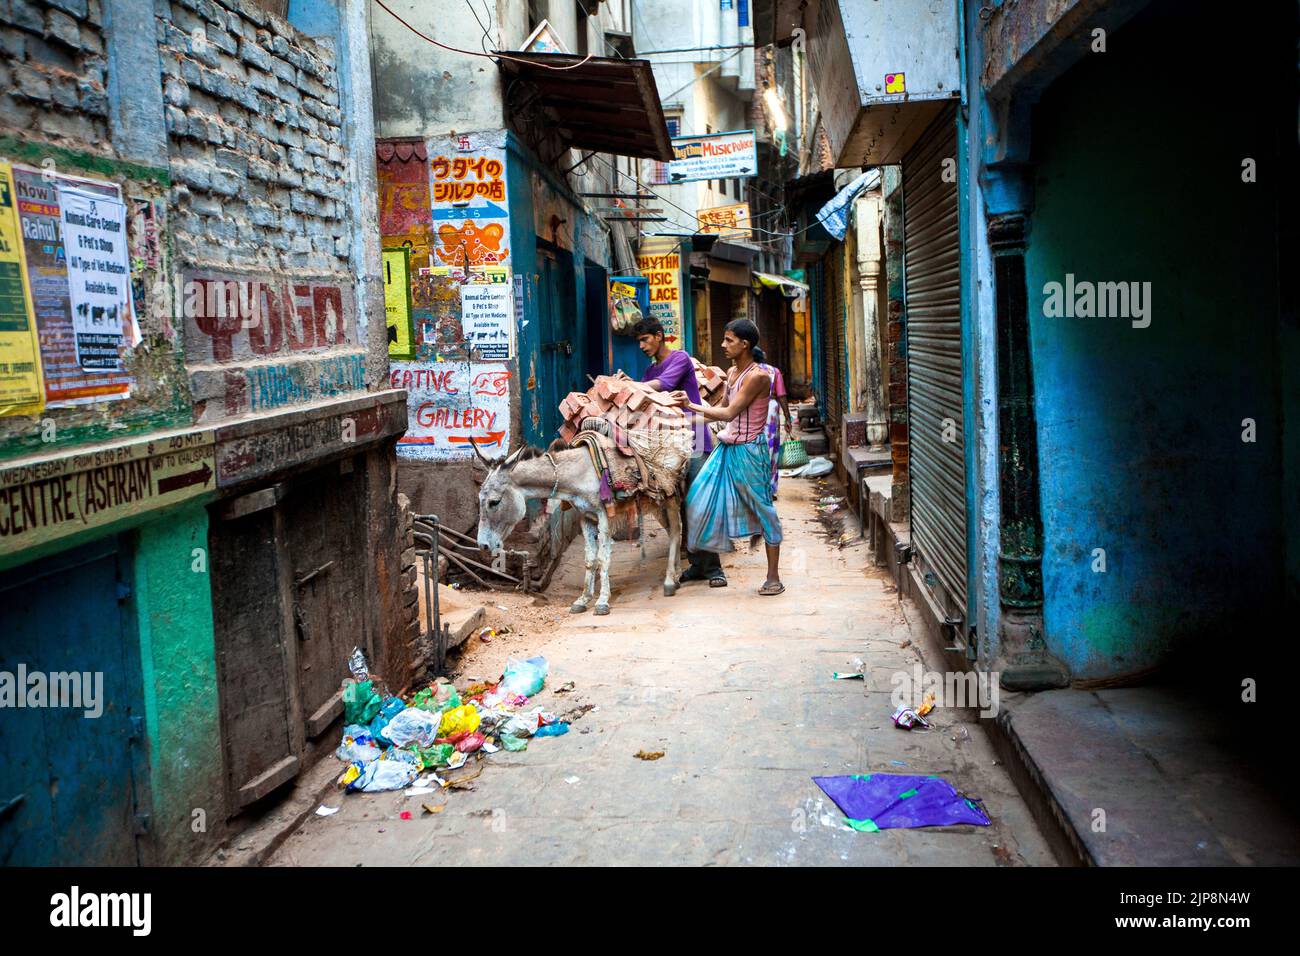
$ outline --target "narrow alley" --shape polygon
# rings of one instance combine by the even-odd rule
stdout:
[[[839,547],[816,504],[834,490],[813,481],[786,478],[780,486],[787,592],[775,597],[759,597],[763,558],[742,548],[723,561],[731,584],[724,590],[693,582],[665,599],[658,578],[667,544],[662,530],[648,531],[645,564],[635,542],[616,542],[610,616],[570,615],[567,604],[582,590],[581,542],[573,542],[543,604],[515,594],[489,595],[493,625],[509,624],[514,632],[483,644],[474,637],[455,666],[456,686],[498,678],[509,656],[545,655],[552,670],[536,703],[557,713],[593,704],[564,737],[533,740],[526,752],[485,755],[472,789],[406,797],[403,792],[328,794],[322,805],[341,808],[331,816],[312,815],[269,861],[273,865],[442,865],[449,862],[506,865],[1052,865],[1053,857],[971,710],[936,707],[931,730],[904,731],[891,723],[893,674],[912,674],[924,641],[908,622],[915,609],[892,592],[887,576],[870,568],[862,541]],[[854,832],[812,776],[874,773],[939,775],[986,807],[992,825]],[[832,680],[832,673],[852,670],[857,658],[865,663],[866,680]],[[664,752],[658,761],[636,759],[637,752]],[[421,811],[428,802],[447,805],[436,815]]]

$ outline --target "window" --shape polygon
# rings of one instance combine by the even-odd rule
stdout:
[[[749,10],[749,0],[737,0],[737,6],[738,26],[743,28],[750,25]]]
[[[651,185],[665,185],[670,183],[667,162],[654,161],[651,171]],[[670,138],[679,136],[681,119],[680,115],[665,116],[665,124]]]

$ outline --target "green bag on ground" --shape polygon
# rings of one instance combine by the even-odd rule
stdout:
[[[422,764],[422,769],[428,770],[447,765],[450,761],[455,751],[454,744],[435,744],[425,748],[414,746],[407,748],[419,757]]]
[[[801,440],[790,437],[781,442],[779,451],[778,468],[794,468],[808,464],[809,460],[804,444]]]
[[[379,712],[382,705],[382,698],[373,689],[371,680],[346,684],[343,691],[344,719],[345,725],[357,724],[368,725]]]

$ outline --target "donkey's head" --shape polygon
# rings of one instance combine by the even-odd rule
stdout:
[[[503,460],[489,463],[474,446],[481,462],[489,470],[479,491],[479,516],[477,542],[480,546],[495,551],[501,548],[505,539],[526,513],[526,497],[524,491],[514,482],[512,472],[525,449],[520,449]]]

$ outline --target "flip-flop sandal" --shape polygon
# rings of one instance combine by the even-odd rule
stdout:
[[[728,586],[727,578],[719,576],[720,577],[714,577],[709,579],[709,584],[711,588],[720,588]]]
[[[785,592],[785,587],[783,583],[779,583],[774,590],[766,584],[759,589],[757,593],[762,596],[774,596]]]

